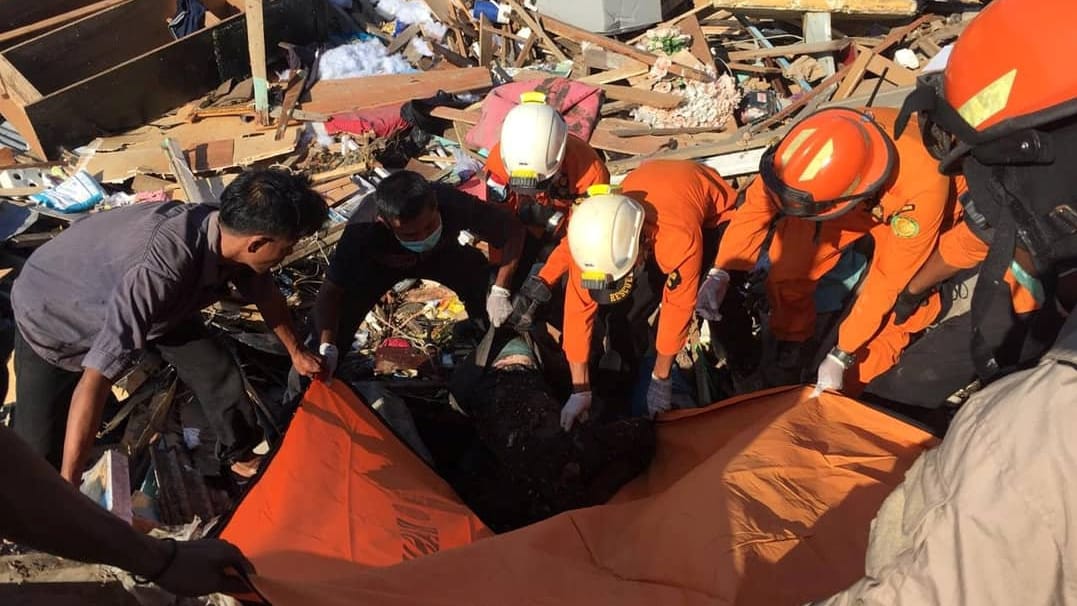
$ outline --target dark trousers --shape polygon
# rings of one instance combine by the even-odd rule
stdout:
[[[413,265],[406,267],[390,267],[374,263],[359,265],[360,271],[345,289],[345,295],[341,307],[337,335],[337,346],[341,352],[349,352],[356,331],[366,316],[378,302],[396,283],[408,279],[427,279],[435,281],[453,290],[463,303],[470,318],[487,323],[486,296],[490,282],[489,264],[485,256],[477,249],[467,246],[450,246],[432,255],[421,258]]]
[[[255,413],[245,391],[240,370],[226,348],[207,334],[197,318],[151,344],[176,370],[179,377],[194,393],[217,440],[216,453],[222,460],[229,461],[245,453],[263,439]],[[14,361],[16,381],[16,400],[13,429],[34,451],[43,456],[56,468],[60,467],[71,395],[82,374],[54,366],[39,356],[16,330],[14,349]]]

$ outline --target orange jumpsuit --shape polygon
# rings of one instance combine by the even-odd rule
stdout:
[[[653,243],[650,250],[659,269],[668,276],[663,290],[656,347],[659,354],[674,355],[684,346],[694,312],[700,277],[704,270],[703,232],[729,220],[735,207],[736,193],[712,168],[689,161],[651,161],[645,163],[626,177],[621,186],[622,193],[644,204],[647,216],[644,232],[644,243]],[[598,305],[581,285],[581,270],[572,259],[567,240],[562,241],[538,275],[548,283],[557,278],[551,265],[557,256],[557,265],[569,265],[569,277],[565,300],[563,347],[569,362],[588,362],[594,319]]]
[[[585,195],[588,187],[598,184],[607,184],[610,180],[609,172],[600,156],[588,143],[572,135],[568,135],[564,157],[560,172],[548,194],[540,194],[536,200],[541,204],[551,206],[565,213],[566,217],[577,199]],[[496,143],[490,151],[485,168],[487,180],[501,187],[507,187],[509,175],[502,161],[500,153],[500,143]],[[514,213],[519,210],[519,198],[515,193],[510,191],[506,202]],[[562,259],[560,267],[551,267],[551,272],[560,269],[554,281],[559,278],[568,270],[567,261]],[[536,226],[528,226],[529,231],[537,238],[541,239],[544,234],[544,228]],[[559,238],[564,234],[558,233],[555,237]],[[546,264],[549,265],[551,261],[547,259]]]
[[[879,334],[899,294],[931,254],[943,229],[954,220],[956,197],[951,179],[939,173],[936,160],[924,148],[919,130],[912,123],[895,143],[898,156],[894,176],[873,207],[862,203],[842,216],[819,223],[789,216],[778,221],[769,251],[771,266],[766,286],[771,307],[770,329],[779,340],[803,342],[813,336],[815,321],[814,293],[817,281],[836,265],[843,250],[865,235],[873,236],[875,247],[868,273],[852,308],[839,327],[837,347],[857,355],[857,368],[853,370],[863,382],[893,365],[897,353],[890,348],[883,357],[866,355],[865,346]],[[780,201],[772,200],[760,178],[748,188],[744,205],[738,209],[724,235],[715,265],[728,270],[752,270],[770,226],[779,216]],[[892,132],[897,110],[888,108],[868,108],[885,132]],[[911,327],[902,326],[906,343]]]

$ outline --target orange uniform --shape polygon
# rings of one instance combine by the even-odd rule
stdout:
[[[674,355],[684,346],[695,307],[700,277],[704,270],[703,229],[712,229],[731,218],[737,194],[712,168],[689,161],[652,161],[645,163],[626,177],[621,187],[622,193],[639,201],[645,208],[647,216],[644,232],[645,242],[653,242],[654,260],[661,271],[669,276],[663,291],[656,348],[661,355]],[[562,240],[538,275],[549,284],[557,278],[556,267],[566,264],[570,267],[568,285],[566,290],[563,346],[569,362],[588,362],[592,332],[597,305],[581,283],[581,270],[572,259],[567,240]]]
[[[963,269],[968,269],[976,266],[986,258],[989,249],[988,245],[975,235],[966,222],[962,221],[941,236],[939,246],[939,254],[948,265]],[[1028,313],[1039,309],[1040,304],[1035,295],[1019,283],[1012,270],[1008,269],[1004,278],[1010,287],[1014,311],[1019,314]]]
[[[852,309],[839,327],[837,347],[849,353],[859,352],[879,331],[902,290],[931,254],[943,229],[953,222],[956,204],[952,180],[938,172],[937,164],[924,147],[918,129],[911,123],[901,137],[894,141],[898,157],[893,176],[873,207],[862,203],[838,218],[817,222],[787,216],[778,221],[769,251],[771,268],[766,285],[771,306],[771,330],[779,340],[802,342],[813,336],[815,319],[814,294],[817,281],[836,265],[843,250],[865,235],[872,235],[876,248],[865,280]],[[752,270],[771,224],[779,217],[780,202],[771,198],[760,178],[747,189],[745,203],[735,214],[723,238],[715,265],[728,270]],[[889,108],[873,108],[868,110],[884,130],[892,133],[897,111]],[[858,364],[889,367],[894,361],[871,363],[858,354]]]
[[[540,194],[536,200],[541,204],[550,206],[564,212],[566,217],[575,201],[586,194],[587,188],[593,185],[609,183],[610,174],[599,154],[584,141],[572,135],[568,135],[564,158],[559,173],[548,194]],[[500,143],[496,143],[490,151],[485,168],[488,182],[501,187],[507,187],[509,176],[502,161],[500,151]],[[519,208],[519,200],[517,195],[510,191],[506,202],[515,213]],[[569,268],[563,259],[558,267],[551,267],[551,271],[559,270],[555,280],[560,278]],[[535,237],[542,237],[544,229],[539,226],[527,226]],[[546,265],[552,263],[548,258]]]

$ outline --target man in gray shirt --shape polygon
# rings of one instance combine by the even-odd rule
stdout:
[[[180,379],[193,391],[217,437],[217,455],[225,461],[239,460],[262,439],[238,369],[228,351],[206,334],[199,311],[226,295],[230,283],[257,305],[265,321],[281,340],[300,374],[313,377],[322,371],[321,359],[303,346],[296,335],[286,302],[268,271],[288,255],[298,240],[316,231],[327,218],[327,206],[304,178],[280,171],[266,170],[242,173],[222,194],[220,206],[171,203],[147,203],[96,214],[76,223],[30,256],[14,285],[11,298],[17,330],[14,352],[16,387],[15,431],[38,453],[48,459],[68,481],[78,483],[101,420],[102,410],[113,382],[135,363],[143,350],[153,347],[175,366]]]

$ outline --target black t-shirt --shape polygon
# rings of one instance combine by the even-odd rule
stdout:
[[[372,265],[390,269],[405,269],[414,267],[425,259],[443,252],[450,247],[460,247],[459,233],[465,229],[494,248],[504,248],[514,233],[523,229],[516,218],[504,209],[483,202],[471,195],[448,186],[433,184],[442,223],[442,234],[437,244],[432,250],[422,253],[411,252],[402,246],[388,226],[378,221],[360,221],[348,223],[332,257],[327,277],[333,283],[343,287],[353,285],[354,280]]]

